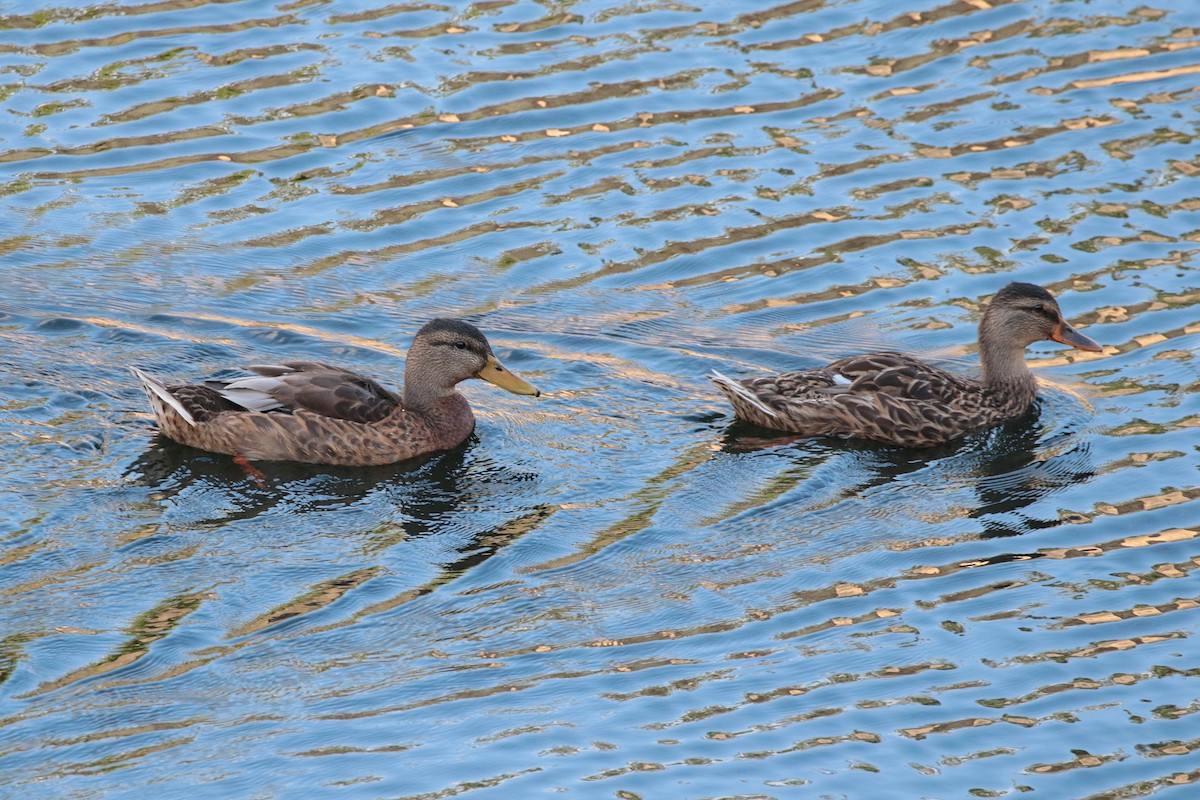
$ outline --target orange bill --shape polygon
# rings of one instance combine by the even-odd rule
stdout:
[[[1063,320],[1055,329],[1050,338],[1054,341],[1065,344],[1074,348],[1086,351],[1100,352],[1104,348],[1095,341],[1079,332]]]

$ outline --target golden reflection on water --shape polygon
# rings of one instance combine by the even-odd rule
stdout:
[[[622,797],[796,792],[880,796],[878,778],[902,794],[1141,796],[1193,783],[1189,646],[1200,601],[1186,588],[1195,571],[1196,336],[1195,113],[1198,35],[1186,3],[957,1],[917,6],[803,1],[750,6],[486,3],[461,6],[161,2],[48,8],[0,16],[6,57],[0,187],[14,227],[0,238],[10,290],[1,308],[3,456],[16,500],[0,505],[5,635],[0,644],[0,755],[13,790],[63,795],[188,784],[191,793],[294,796],[324,785],[363,797],[595,790]],[[467,314],[548,392],[531,408],[467,388],[481,425],[461,451],[389,470],[336,472],[273,466],[259,488],[223,462],[157,441],[124,365],[157,362],[182,379],[270,359],[316,357],[399,379],[409,336],[427,317]],[[713,366],[738,375],[807,366],[864,349],[905,349],[969,371],[983,304],[1011,278],[1045,284],[1104,351],[1030,350],[1044,398],[1035,419],[925,455],[777,436],[733,426],[703,376]]]

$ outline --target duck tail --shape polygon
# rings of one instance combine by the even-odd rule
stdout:
[[[759,399],[751,390],[741,383],[713,369],[708,377],[735,404],[740,400],[772,418],[778,418],[778,413],[772,408]]]
[[[161,382],[135,367],[130,367],[131,371],[140,381],[157,413],[161,402],[172,409],[184,420],[190,425],[194,426],[198,423],[192,415],[176,397],[172,395],[166,386]]]

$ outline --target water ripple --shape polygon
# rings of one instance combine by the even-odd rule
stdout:
[[[1185,796],[1200,778],[1190,646],[1197,624],[1197,333],[1197,30],[1186,2],[957,0],[897,7],[880,2],[630,3],[129,2],[44,4],[0,11],[0,192],[10,224],[0,234],[0,422],[7,502],[0,503],[0,786],[24,797],[143,796],[148,789],[216,797],[539,796],[553,791],[621,797]],[[501,358],[545,390],[537,402],[469,384],[478,430],[460,449],[397,466],[362,470],[266,464],[261,486],[228,461],[155,438],[130,364],[176,379],[231,375],[266,358],[321,358],[399,383],[411,335],[431,316],[462,315],[484,328]],[[1105,350],[1087,354],[1040,342],[1028,353],[1043,393],[1030,417],[928,452],[783,436],[734,423],[704,376],[713,367],[737,376],[799,368],[869,349],[903,349],[966,372],[976,365],[975,325],[988,298],[1010,279],[1042,283]]]

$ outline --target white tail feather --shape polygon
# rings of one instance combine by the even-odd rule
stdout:
[[[155,396],[176,411],[187,423],[193,426],[197,424],[195,420],[179,400],[172,395],[164,384],[135,367],[129,367],[139,380],[153,403]]]
[[[778,417],[778,413],[773,409],[765,404],[746,387],[739,382],[734,380],[714,369],[709,378],[720,387],[733,394],[764,413],[772,417]]]

